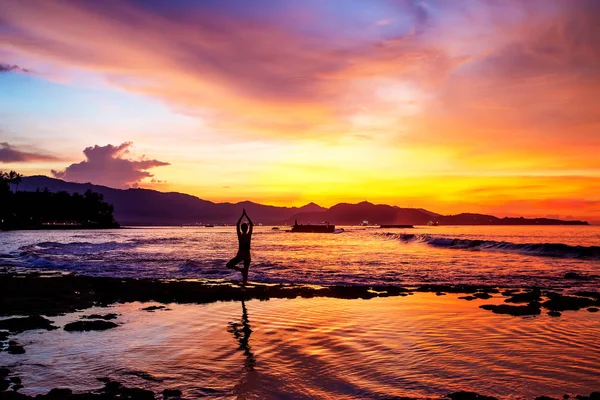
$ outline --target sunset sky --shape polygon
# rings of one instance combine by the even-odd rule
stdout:
[[[70,1],[0,0],[0,169],[118,187],[140,187],[183,192],[214,201],[250,200],[274,205],[302,205],[312,201],[324,206],[365,200],[408,207],[423,207],[439,213],[482,212],[503,216],[544,216],[600,221],[600,0],[453,1],[413,0],[338,0]]]

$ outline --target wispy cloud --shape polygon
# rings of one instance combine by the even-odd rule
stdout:
[[[6,142],[0,142],[0,162],[11,163],[17,163],[34,162],[32,161],[41,162],[56,161],[60,159],[54,156],[43,153],[18,149]]]
[[[31,71],[27,69],[14,64],[12,64],[0,63],[0,73],[14,72],[27,73],[31,72]]]

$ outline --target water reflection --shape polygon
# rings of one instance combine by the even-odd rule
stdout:
[[[242,314],[239,321],[232,321],[228,323],[228,330],[234,337],[237,341],[239,345],[238,349],[243,353],[245,358],[240,381],[233,390],[239,399],[245,399],[249,394],[253,392],[256,387],[256,380],[255,371],[256,359],[249,342],[252,331],[248,315],[248,311],[244,300],[241,301],[242,310]]]

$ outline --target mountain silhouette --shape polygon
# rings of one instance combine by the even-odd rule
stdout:
[[[304,223],[315,223],[326,222],[339,225],[357,225],[366,220],[373,224],[399,224],[426,225],[431,221],[443,225],[550,225],[571,224],[575,225],[588,224],[583,221],[564,221],[553,219],[500,218],[490,215],[466,213],[445,216],[420,208],[405,208],[381,204],[377,205],[366,201],[356,204],[340,203],[327,209],[312,202],[302,207],[281,207],[264,205],[248,201],[236,203],[216,203],[183,193],[171,192],[166,193],[147,189],[118,189],[87,183],[75,183],[42,176],[24,177],[18,190],[29,191],[47,188],[52,192],[63,191],[82,194],[89,189],[102,194],[106,202],[114,206],[114,216],[121,225],[158,225],[207,224],[234,224],[242,208],[246,209],[256,223],[268,225],[293,224],[294,220]]]

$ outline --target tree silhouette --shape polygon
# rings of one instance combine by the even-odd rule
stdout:
[[[89,190],[82,195],[77,193],[71,194],[65,191],[54,193],[47,189],[30,192],[24,191],[20,192],[16,190],[22,181],[22,175],[12,171],[8,173],[0,171],[0,229],[4,230],[15,229],[37,229],[100,228],[114,228],[119,226],[113,216],[113,206],[105,202],[102,195]],[[11,184],[16,186],[14,194],[10,189]]]

